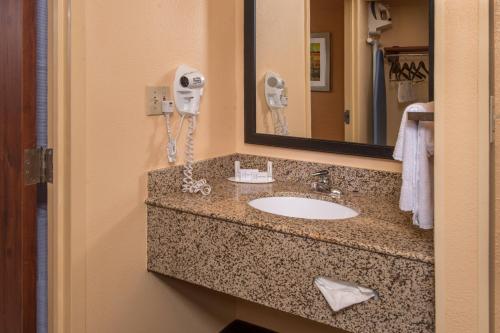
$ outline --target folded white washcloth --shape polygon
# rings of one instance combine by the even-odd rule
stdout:
[[[322,293],[332,310],[336,312],[348,307],[368,300],[372,298],[378,299],[378,295],[374,290],[356,285],[348,282],[339,281],[324,277],[317,277],[314,281],[315,285]]]
[[[408,112],[434,112],[434,103],[421,103],[413,104],[407,107],[403,115],[396,145],[393,156],[395,160],[403,161],[403,172],[402,179],[403,181],[400,198],[400,210],[413,212],[413,223],[423,229],[432,229],[434,224],[433,203],[433,161],[432,157],[434,153],[434,135],[433,124],[428,122],[422,122],[418,123],[407,119]]]

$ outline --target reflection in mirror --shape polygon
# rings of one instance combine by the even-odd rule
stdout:
[[[429,85],[433,79],[429,62],[429,0],[385,0],[380,2],[361,0],[256,0],[256,113],[256,133],[295,137],[390,146],[394,146],[404,109],[412,103],[429,101]]]
[[[288,100],[286,87],[286,83],[279,74],[271,72],[267,72],[265,76],[265,96],[267,105],[271,115],[274,128],[274,133],[277,135],[289,135],[287,121],[284,111],[288,104]]]

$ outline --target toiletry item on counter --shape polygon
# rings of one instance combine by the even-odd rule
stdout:
[[[240,196],[245,195],[243,196],[254,195],[271,195],[273,192],[273,184],[271,183],[241,183],[236,187],[235,192],[236,198],[240,199]]]
[[[240,161],[235,161],[235,179],[239,179],[241,176],[241,166]]]
[[[271,179],[273,179],[273,163],[270,161],[268,161],[267,164],[268,177]]]
[[[314,281],[315,285],[322,293],[332,310],[336,312],[356,304],[364,302],[372,298],[378,301],[378,296],[377,292],[371,289],[360,286],[347,282],[339,281],[324,277],[316,277]]]
[[[407,107],[403,116],[397,142],[393,155],[394,159],[403,162],[403,173],[402,178],[403,182],[400,197],[400,209],[404,211],[411,211],[413,214],[413,223],[423,229],[432,229],[434,225],[433,204],[433,166],[434,144],[434,131],[432,122],[408,120],[408,112],[434,112],[434,105],[432,101],[431,103],[419,103],[413,104]]]
[[[268,160],[267,167],[267,171],[263,172],[256,169],[242,169],[240,161],[235,161],[235,172],[234,176],[227,179],[233,182],[246,183],[262,184],[271,183],[275,181],[273,178],[273,169],[272,162]]]
[[[252,181],[256,181],[258,179],[259,171],[258,169],[240,169],[240,180],[252,182]]]

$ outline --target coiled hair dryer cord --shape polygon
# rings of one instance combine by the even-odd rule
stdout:
[[[185,159],[185,164],[183,173],[184,175],[182,187],[182,192],[187,193],[200,193],[205,196],[208,196],[211,192],[212,189],[205,179],[195,180],[193,178],[194,147],[194,133],[196,126],[196,116],[188,116],[189,120],[189,124],[186,142]]]

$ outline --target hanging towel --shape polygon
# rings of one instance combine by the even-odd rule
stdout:
[[[368,300],[372,298],[378,299],[378,295],[374,290],[353,284],[348,282],[338,281],[324,277],[317,277],[314,281],[315,285],[322,293],[332,310],[336,312],[348,307]]]
[[[406,103],[413,102],[417,100],[416,93],[412,82],[410,81],[402,81],[398,83],[398,102],[401,103]]]
[[[413,223],[423,229],[432,229],[434,224],[433,187],[433,165],[434,143],[434,135],[433,124],[430,122],[422,122],[418,123],[407,119],[408,112],[434,112],[434,103],[419,103],[413,104],[407,107],[403,115],[396,145],[393,156],[395,160],[403,161],[403,181],[400,198],[400,210],[413,212]]]
[[[373,143],[377,145],[386,145],[387,139],[387,116],[386,93],[385,79],[384,58],[384,54],[381,49],[377,49],[374,58],[374,64],[375,72],[373,88]]]

